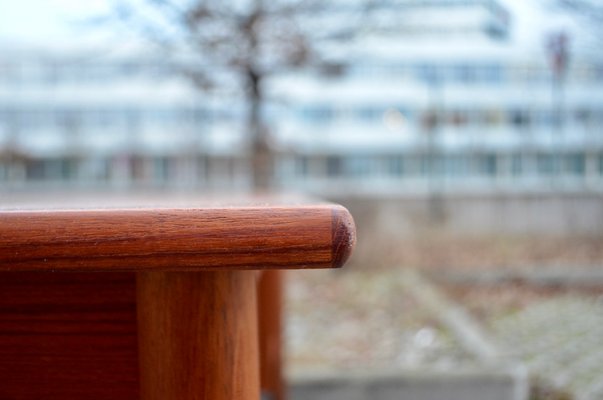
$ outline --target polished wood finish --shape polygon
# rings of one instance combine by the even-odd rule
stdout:
[[[276,269],[313,268],[336,268],[344,264],[355,244],[355,224],[346,209],[336,205],[291,202],[284,205],[255,200],[250,206],[213,205],[202,208],[170,204],[159,206],[99,208],[95,206],[77,207],[40,207],[35,206],[0,207],[0,387],[0,399],[22,400],[45,399],[169,399],[255,400],[259,398],[260,372],[264,388],[278,400],[283,400],[280,345],[281,287]],[[266,279],[259,285],[261,314],[258,318],[257,278],[262,272]],[[258,355],[260,345],[264,353],[261,372]],[[258,338],[258,324],[263,336]]]
[[[282,352],[283,346],[282,330],[283,326],[283,272],[278,270],[262,271],[258,284],[258,306],[260,349],[260,377],[262,392],[268,400],[285,400],[285,390],[282,364],[283,356]]]
[[[93,399],[132,400],[139,397],[135,273],[52,273],[12,272],[0,274],[0,399],[62,399],[66,400]],[[285,393],[282,375],[282,271],[272,270],[262,272],[258,283],[258,306],[261,390],[275,400],[283,400]]]
[[[166,271],[317,268],[341,267],[355,245],[353,219],[343,207],[330,205],[287,206],[183,209],[174,208],[51,210],[20,210],[0,211],[0,271],[129,271],[162,270]]]
[[[258,400],[260,391],[259,386],[256,287],[256,271],[220,271],[216,272],[157,272],[139,273],[137,283],[141,394],[143,400],[216,399]]]
[[[135,278],[133,273],[12,273],[0,273],[0,399],[21,400],[102,400],[130,400],[139,398],[135,288]]]

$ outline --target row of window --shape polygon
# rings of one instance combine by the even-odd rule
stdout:
[[[314,125],[325,125],[349,122],[368,124],[383,124],[391,130],[404,130],[411,126],[427,129],[436,127],[471,128],[483,128],[487,129],[509,127],[521,130],[532,128],[550,129],[567,125],[595,128],[603,125],[603,110],[582,108],[566,111],[560,114],[551,110],[537,109],[514,109],[506,110],[494,109],[478,110],[456,109],[433,111],[429,110],[415,111],[390,107],[363,107],[355,109],[342,109],[324,105],[298,108],[297,121]],[[16,110],[0,109],[0,130],[11,132],[21,132],[22,130],[50,128],[69,131],[83,129],[128,127],[135,129],[143,124],[179,126],[187,125],[200,127],[219,122],[240,120],[242,116],[226,111],[210,111],[206,109],[140,110],[136,109],[92,110],[61,109],[57,110]]]
[[[351,75],[355,75],[366,79],[370,77],[381,77],[385,79],[412,80],[421,82],[425,84],[432,85],[455,83],[464,85],[481,84],[494,85],[510,83],[527,84],[549,84],[553,78],[553,74],[550,68],[527,65],[502,65],[498,63],[450,63],[443,62],[436,64],[430,63],[397,64],[377,65],[360,63],[350,68]],[[603,83],[603,64],[575,67],[568,72],[567,80],[573,83]]]
[[[117,156],[109,158],[83,159],[74,157],[66,158],[33,158],[26,160],[16,160],[9,162],[0,160],[0,181],[30,181],[34,182],[79,181],[91,182],[108,181],[120,181],[124,180],[138,182],[156,181],[161,182],[181,179],[186,182],[197,180],[231,179],[248,170],[242,166],[243,160],[228,158],[216,158],[210,159],[204,156],[193,158],[165,157]]]
[[[313,105],[298,108],[293,114],[300,122],[313,125],[326,125],[347,122],[370,124],[382,124],[394,131],[414,127],[426,129],[438,127],[469,128],[483,128],[487,129],[509,127],[517,129],[540,128],[549,129],[566,125],[579,126],[585,128],[595,128],[603,125],[603,109],[592,109],[582,108],[566,110],[560,114],[550,109],[532,109],[516,108],[507,110],[495,109],[451,109],[434,111],[430,110],[422,110],[416,111],[406,107],[397,107],[369,106],[352,109],[338,108],[328,105]],[[24,130],[49,128],[70,131],[92,128],[115,128],[126,127],[136,130],[142,124],[180,126],[187,125],[201,127],[216,123],[231,121],[240,121],[242,116],[232,110],[212,111],[202,108],[150,109],[98,109],[94,110],[72,109],[41,110],[0,108],[0,131],[11,132],[20,132]],[[272,115],[279,123],[279,115]]]
[[[379,157],[363,156],[294,157],[278,160],[277,176],[287,181],[291,179],[320,178],[330,179],[383,177],[402,178],[406,177],[428,179],[440,177],[461,179],[474,176],[494,179],[500,177],[583,177],[587,175],[603,177],[603,152],[587,154],[582,151],[562,154],[548,153],[523,153],[500,154],[491,153],[471,154],[414,154]],[[93,160],[69,158],[39,159],[9,163],[0,160],[0,180],[45,181],[63,180],[108,181],[123,178],[132,181],[203,180],[211,180],[217,177],[227,179],[244,176],[247,170],[243,160],[229,158],[215,159],[200,157],[184,159],[177,157],[120,157]],[[294,164],[293,170],[285,168],[285,164]],[[21,174],[14,175],[17,169]]]
[[[496,62],[450,62],[442,61],[437,63],[431,62],[396,63],[382,65],[376,64],[356,63],[349,66],[340,65],[335,74],[332,69],[320,69],[326,77],[358,76],[364,78],[381,78],[418,81],[430,85],[435,84],[456,83],[469,85],[474,84],[497,84],[513,82],[520,83],[549,83],[553,77],[551,69],[533,65],[506,65]],[[12,86],[31,85],[47,85],[99,83],[106,84],[113,81],[130,80],[136,77],[141,77],[153,79],[167,79],[177,74],[177,69],[165,63],[138,62],[92,63],[62,63],[54,61],[21,62],[0,60],[0,85]],[[574,66],[567,77],[570,82],[603,83],[603,65],[593,64],[589,65]]]
[[[147,77],[153,79],[165,79],[175,75],[175,69],[166,64],[158,63],[123,62],[107,63],[63,63],[52,60],[39,60],[30,62],[0,61],[0,84],[11,86],[18,86],[26,84],[45,85],[52,85],[76,83],[105,83],[113,81],[127,80],[137,77]]]
[[[428,127],[439,125],[447,125],[461,127],[473,125],[486,127],[511,126],[518,128],[523,128],[531,126],[551,127],[560,125],[562,123],[572,123],[586,126],[603,124],[603,109],[596,109],[580,108],[558,111],[547,109],[514,108],[510,109],[466,109],[452,108],[438,111],[424,110],[415,111],[408,107],[395,107],[369,106],[350,109],[326,105],[312,105],[300,108],[297,117],[303,121],[314,124],[323,124],[336,123],[340,120],[354,120],[360,122],[373,123],[381,121],[387,124],[392,123],[401,127],[405,124],[418,124]]]
[[[318,160],[312,157],[301,157],[295,160],[295,174],[299,176],[323,176],[331,178],[342,177],[368,177],[372,176],[417,177],[454,177],[461,178],[471,176],[556,176],[560,175],[585,176],[588,170],[603,176],[603,152],[587,156],[583,151],[563,154],[547,153],[534,153],[524,154],[520,153],[504,154],[489,153],[473,154],[415,154],[380,157],[362,156],[349,157],[331,156]]]
[[[127,108],[105,109],[21,109],[0,108],[0,126],[4,126],[9,129],[20,128],[24,129],[41,128],[54,126],[66,128],[81,127],[111,127],[127,125],[134,126],[144,122],[148,122],[156,124],[187,124],[200,125],[236,117],[235,113],[231,110],[211,110],[204,108],[142,109],[125,107]]]

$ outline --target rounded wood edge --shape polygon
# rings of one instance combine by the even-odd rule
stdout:
[[[343,266],[351,255],[356,243],[356,229],[354,219],[348,210],[342,206],[335,206],[332,210],[332,266],[335,268],[339,268]]]

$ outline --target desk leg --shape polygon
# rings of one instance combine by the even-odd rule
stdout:
[[[260,377],[262,393],[267,400],[285,400],[285,390],[282,373],[282,349],[284,344],[282,338],[283,272],[278,270],[266,270],[261,273],[258,283],[258,303],[260,350]]]
[[[137,273],[137,293],[141,396],[141,400],[190,400],[194,399],[221,400],[259,400],[259,384],[256,288],[256,271],[234,271],[230,272],[153,272]]]

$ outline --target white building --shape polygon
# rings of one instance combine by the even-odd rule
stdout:
[[[346,187],[353,191],[410,190],[500,189],[513,190],[540,188],[601,188],[603,169],[603,62],[585,48],[580,38],[572,37],[569,46],[574,48],[566,76],[561,83],[553,77],[545,43],[548,34],[562,28],[570,35],[575,24],[517,2],[509,2],[509,14],[495,1],[428,1],[423,6],[399,7],[400,20],[416,12],[420,19],[462,21],[466,29],[415,31],[401,29],[405,34],[383,36],[380,31],[367,35],[346,50],[349,63],[337,77],[298,77],[282,84],[280,95],[294,105],[289,121],[282,119],[278,129],[283,146],[292,150],[283,161],[294,178],[283,179],[321,192]]]
[[[572,24],[518,2],[503,3],[491,0],[402,0],[376,4],[367,18],[368,29],[349,43],[323,44],[329,67],[277,77],[265,83],[271,100],[266,112],[275,148],[276,186],[327,193],[331,190],[407,191],[424,190],[520,190],[538,188],[603,189],[603,61],[580,47]],[[137,187],[176,186],[186,188],[244,188],[250,184],[242,103],[219,93],[210,96],[195,91],[185,79],[175,75],[165,60],[155,54],[125,49],[118,51],[46,48],[6,49],[0,53],[0,180],[4,187],[40,185],[67,185]],[[560,25],[571,35],[571,65],[562,84],[555,80],[548,61],[544,35]]]

